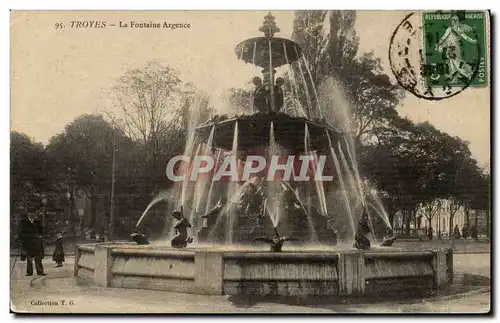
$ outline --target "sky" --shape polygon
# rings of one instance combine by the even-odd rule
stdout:
[[[25,133],[36,140],[47,144],[50,138],[64,130],[64,126],[81,114],[112,110],[109,99],[110,90],[127,70],[144,66],[149,61],[158,61],[180,71],[182,80],[193,83],[200,89],[217,97],[226,89],[232,87],[247,87],[252,76],[260,75],[260,69],[237,59],[234,47],[246,38],[261,36],[258,30],[267,11],[219,11],[189,12],[183,11],[157,12],[153,11],[133,12],[129,11],[107,12],[86,11],[70,12],[48,12],[13,12],[11,18],[11,129]],[[437,102],[418,99],[408,92],[398,112],[416,122],[428,121],[441,130],[470,142],[471,152],[481,164],[489,164],[490,154],[490,100],[488,88],[469,88],[453,98]],[[358,11],[356,29],[360,42],[360,52],[372,52],[380,59],[385,72],[394,80],[388,61],[388,49],[390,36],[406,13],[401,11],[380,12],[374,11]],[[190,29],[144,29],[109,27],[110,24],[130,23],[130,21],[149,22],[190,23]],[[292,31],[293,11],[273,11],[280,31],[276,36],[290,38]],[[69,29],[70,21],[106,21],[108,28]],[[62,29],[53,28],[57,22],[66,26]]]

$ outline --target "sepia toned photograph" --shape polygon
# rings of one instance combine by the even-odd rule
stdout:
[[[11,10],[10,19],[10,312],[18,314],[230,314],[234,313],[387,314],[465,313],[482,315],[491,313],[491,123],[491,39],[490,12],[486,10],[374,10],[168,11],[76,11]]]

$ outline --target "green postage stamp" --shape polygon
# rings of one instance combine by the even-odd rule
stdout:
[[[427,11],[423,13],[422,31],[423,53],[424,62],[423,67],[427,87],[444,87],[485,86],[488,82],[486,24],[485,19],[486,12],[476,11]]]

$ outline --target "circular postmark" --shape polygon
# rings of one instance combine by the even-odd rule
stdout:
[[[471,85],[477,79],[481,58],[481,39],[475,27],[468,25],[463,12],[450,12],[444,13],[439,11],[434,13],[425,14],[412,13],[408,14],[397,27],[391,36],[389,48],[389,58],[391,69],[398,83],[405,89],[419,98],[430,100],[441,100],[455,96]]]

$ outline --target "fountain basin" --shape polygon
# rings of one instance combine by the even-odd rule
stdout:
[[[270,129],[271,121],[274,125],[274,133],[276,142],[293,153],[300,153],[304,151],[305,125],[309,127],[311,150],[325,149],[328,145],[328,140],[326,134],[327,131],[332,141],[337,142],[341,134],[327,124],[313,121],[305,118],[294,117],[284,113],[257,113],[250,115],[244,115],[222,120],[212,120],[196,128],[196,134],[203,140],[207,140],[214,126],[215,130],[213,137],[213,146],[228,150],[232,150],[233,141],[236,123],[238,123],[238,131],[245,136],[239,136],[238,141],[238,149],[241,151],[250,151],[258,147],[269,145],[270,137]]]
[[[103,287],[133,288],[216,295],[277,295],[281,296],[334,295],[342,296],[371,294],[420,289],[439,289],[451,283],[453,275],[453,253],[451,249],[445,249],[422,251],[412,251],[384,248],[367,251],[349,250],[326,251],[322,250],[298,250],[273,253],[263,250],[251,250],[202,247],[188,248],[180,250],[164,247],[128,245],[121,243],[102,243],[104,244],[76,245],[74,276]]]

